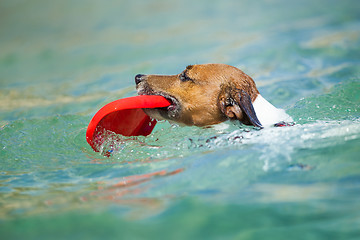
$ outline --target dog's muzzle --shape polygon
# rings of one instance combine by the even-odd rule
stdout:
[[[135,81],[136,85],[140,84],[144,79],[145,75],[141,74],[139,74],[135,76]]]

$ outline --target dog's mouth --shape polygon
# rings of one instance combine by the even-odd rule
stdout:
[[[145,112],[149,113],[149,115],[153,115],[150,113],[154,110],[158,110],[161,116],[166,119],[174,119],[178,118],[180,114],[181,106],[179,102],[175,97],[170,95],[163,92],[158,92],[148,88],[138,88],[138,95],[158,95],[163,97],[169,101],[170,105],[166,107],[151,109],[147,109]]]

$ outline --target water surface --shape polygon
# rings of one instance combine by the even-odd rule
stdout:
[[[0,2],[0,207],[0,235],[2,239],[271,239],[358,239],[360,235],[360,164],[359,160],[360,124],[360,4],[356,1],[288,1],[278,0],[246,1],[90,1],[19,1]],[[94,152],[85,140],[86,125],[98,109],[112,100],[135,95],[134,76],[139,73],[177,74],[189,64],[210,62],[229,64],[240,68],[254,78],[262,95],[275,105],[286,109],[296,122],[296,126],[258,130],[230,122],[211,128],[183,127],[160,121],[149,137],[127,138],[116,136],[118,147],[110,158]]]

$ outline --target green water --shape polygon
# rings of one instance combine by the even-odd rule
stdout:
[[[47,1],[19,1],[0,1],[0,239],[355,239],[360,239],[360,53],[360,3],[356,1],[287,1],[283,0],[239,1]],[[294,127],[268,128],[260,131],[234,123],[226,123],[214,128],[183,127],[160,121],[151,136],[134,138],[115,137],[117,149],[109,159],[94,152],[85,140],[86,127],[94,113],[111,100],[135,95],[134,76],[139,73],[175,74],[180,72],[186,65],[209,62],[225,63],[239,67],[254,78],[262,95],[277,106],[285,108],[297,123]]]

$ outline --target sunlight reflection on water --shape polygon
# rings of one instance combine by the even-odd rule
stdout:
[[[267,1],[177,1],[167,0],[145,1],[41,1],[29,2],[21,1],[1,1],[0,70],[0,200],[1,236],[10,239],[19,239],[43,234],[43,238],[78,236],[79,225],[83,226],[81,238],[88,239],[101,238],[113,232],[116,237],[157,237],[178,234],[178,239],[225,237],[253,239],[274,239],[307,237],[316,239],[343,238],[355,239],[358,235],[359,165],[358,161],[360,132],[359,123],[360,93],[359,77],[360,5],[355,1]],[[93,151],[85,141],[86,127],[94,113],[105,104],[119,98],[135,95],[134,78],[135,74],[178,74],[187,64],[222,62],[239,67],[254,78],[262,95],[275,105],[286,109],[296,122],[295,126],[257,130],[232,123],[210,128],[183,127],[160,121],[149,137],[127,138],[116,136],[105,144],[119,144],[110,158]],[[57,235],[45,229],[66,229]],[[99,229],[107,229],[101,236],[97,235]]]

